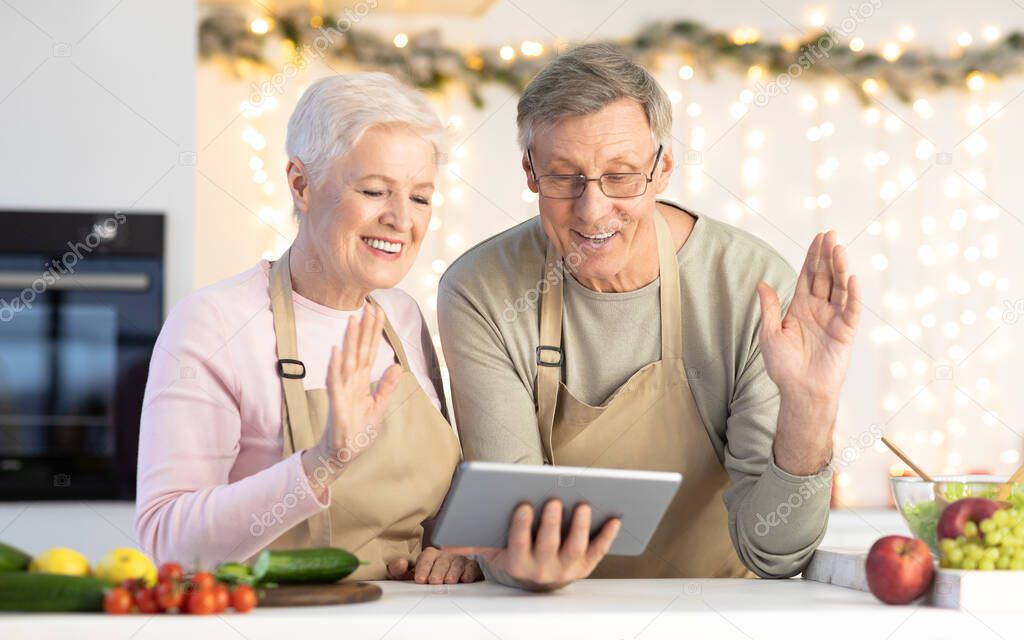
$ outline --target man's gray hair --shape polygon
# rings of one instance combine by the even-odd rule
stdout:
[[[666,144],[671,136],[672,122],[671,103],[666,93],[650,72],[634,61],[620,49],[608,44],[586,44],[575,48],[558,57],[533,78],[518,102],[517,120],[519,145],[524,152],[532,145],[535,131],[542,126],[553,124],[566,117],[595,113],[618,99],[627,98],[636,101],[645,112],[655,145]]]
[[[405,125],[416,131],[432,144],[439,155],[444,152],[445,132],[435,111],[427,98],[415,89],[403,84],[391,75],[380,72],[360,72],[328,76],[313,83],[302,95],[288,121],[286,147],[289,158],[297,156],[306,167],[309,180],[314,187],[321,185],[333,161],[351,150],[367,130],[376,125]]]

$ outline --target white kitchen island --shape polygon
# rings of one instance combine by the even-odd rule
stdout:
[[[778,581],[756,580],[586,580],[554,594],[529,594],[486,583],[446,587],[382,581],[383,599],[373,603],[327,607],[257,609],[250,613],[200,617],[184,615],[108,616],[101,614],[24,615],[0,614],[0,638],[168,639],[235,638],[242,640],[305,640],[313,638],[389,640],[405,639],[470,638],[497,640],[556,638],[695,638],[752,640],[808,638],[907,639],[1015,640],[1024,637],[1024,596],[1020,614],[989,614],[951,611],[922,606],[885,606],[864,592],[797,579]]]

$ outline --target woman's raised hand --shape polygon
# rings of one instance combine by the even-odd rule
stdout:
[[[321,439],[315,447],[304,452],[302,458],[304,469],[314,487],[324,489],[339,476],[347,465],[372,444],[379,432],[379,426],[401,375],[401,367],[396,364],[386,370],[375,389],[371,388],[371,371],[377,354],[385,320],[384,311],[368,302],[360,319],[350,318],[346,328],[342,348],[332,346],[326,381],[328,397],[328,417]]]

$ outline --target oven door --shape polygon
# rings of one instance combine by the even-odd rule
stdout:
[[[0,500],[60,499],[129,499],[134,497],[139,418],[150,356],[160,328],[162,307],[162,264],[158,257],[92,256],[75,267],[75,271],[45,278],[38,265],[46,263],[44,256],[0,256]]]

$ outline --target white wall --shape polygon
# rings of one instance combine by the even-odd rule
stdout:
[[[706,142],[699,167],[679,166],[667,195],[683,204],[760,234],[798,267],[807,243],[817,230],[833,227],[850,246],[852,266],[862,279],[867,309],[839,415],[838,446],[877,427],[897,440],[934,473],[984,468],[1006,473],[1018,465],[1024,427],[1024,405],[1014,387],[1013,364],[1020,355],[1020,323],[1005,321],[1000,312],[1023,296],[1019,247],[1024,229],[1017,155],[1024,132],[1019,126],[1024,82],[1018,77],[973,94],[951,90],[927,97],[936,114],[927,120],[888,94],[879,97],[880,124],[867,124],[862,109],[844,83],[795,82],[791,91],[737,121],[728,111],[748,84],[743,74],[721,69],[713,79],[680,80],[677,61],[666,57],[655,71],[677,100],[674,140],[677,156],[693,143],[694,130],[702,128]],[[317,61],[303,74],[285,83],[277,108],[253,117],[240,117],[199,158],[205,177],[197,183],[197,284],[211,282],[250,267],[263,252],[280,253],[294,231],[287,213],[290,200],[281,190],[285,120],[303,87],[319,76],[346,70],[340,63]],[[548,42],[629,36],[650,20],[691,18],[720,28],[756,27],[764,40],[813,34],[809,19],[819,9],[833,25],[863,3],[738,0],[715,3],[520,0],[500,2],[480,18],[425,17],[399,18],[372,12],[356,26],[391,33],[439,29],[444,41],[458,45],[516,45],[526,39]],[[462,119],[454,139],[464,155],[451,158],[461,178],[443,176],[440,186],[448,201],[434,213],[444,224],[425,243],[417,267],[402,284],[419,298],[428,318],[433,317],[434,259],[449,262],[466,247],[536,213],[536,204],[522,200],[523,183],[514,131],[515,96],[501,88],[490,87],[485,108],[476,111],[457,90],[434,98],[441,114]],[[916,29],[915,45],[948,52],[957,34],[967,29],[980,42],[983,28],[991,23],[1006,33],[1024,27],[1024,12],[1012,2],[989,0],[971,3],[969,14],[958,0],[882,0],[855,32],[876,52],[906,24]],[[250,93],[250,81],[234,82],[214,67],[201,67],[197,81],[199,138],[204,141],[221,130]],[[886,475],[895,458],[871,446],[846,467],[841,489],[847,504],[884,504],[888,494]],[[976,127],[964,118],[973,104],[985,109],[1005,106],[1000,115],[978,128],[989,150],[974,156],[957,143]],[[248,159],[259,156],[277,190],[268,196],[253,181]],[[835,135],[816,143],[808,141],[807,129],[825,122],[835,124]],[[240,139],[247,127],[258,129],[267,142],[264,150],[253,150]],[[832,155],[840,162],[833,179],[817,180],[816,167]],[[751,158],[760,165],[762,179],[748,185],[740,168]],[[888,152],[891,162],[876,170],[864,165],[866,153]],[[974,171],[982,172],[987,182],[980,192],[956,178]],[[818,210],[805,208],[806,199],[828,193],[832,206]],[[950,229],[949,221],[958,207],[970,214],[964,229]],[[935,151],[923,161],[914,155],[921,139],[931,140]],[[973,214],[987,205],[995,208],[999,217],[981,221]],[[929,245],[937,256],[933,264],[922,263],[917,250]],[[825,100],[825,86],[837,86],[841,97],[834,105]],[[764,145],[756,150],[746,142],[752,132],[764,133]],[[934,152],[952,152],[953,165],[938,165]],[[801,110],[802,97],[815,96],[816,110]],[[956,277],[970,281],[970,292],[956,293]],[[878,236],[864,230],[876,216],[882,225]],[[703,108],[699,117],[687,116],[687,105],[696,102]],[[918,175],[917,188],[893,199],[898,194]],[[883,125],[891,115],[893,131]]]
[[[195,63],[195,6],[191,0],[74,2],[12,0],[0,3],[0,176],[0,208],[162,211],[166,214],[167,261],[166,302],[174,302],[193,288],[193,167],[193,83]],[[21,504],[0,504],[0,539],[34,553],[56,546],[76,547],[94,562],[113,547],[135,546],[130,503]],[[17,234],[17,229],[0,229],[0,233]]]
[[[167,216],[167,302],[174,302],[193,288],[193,160],[193,83],[196,53],[195,4],[190,0],[73,2],[12,0],[0,4],[0,141],[0,207],[140,211],[164,211]]]

